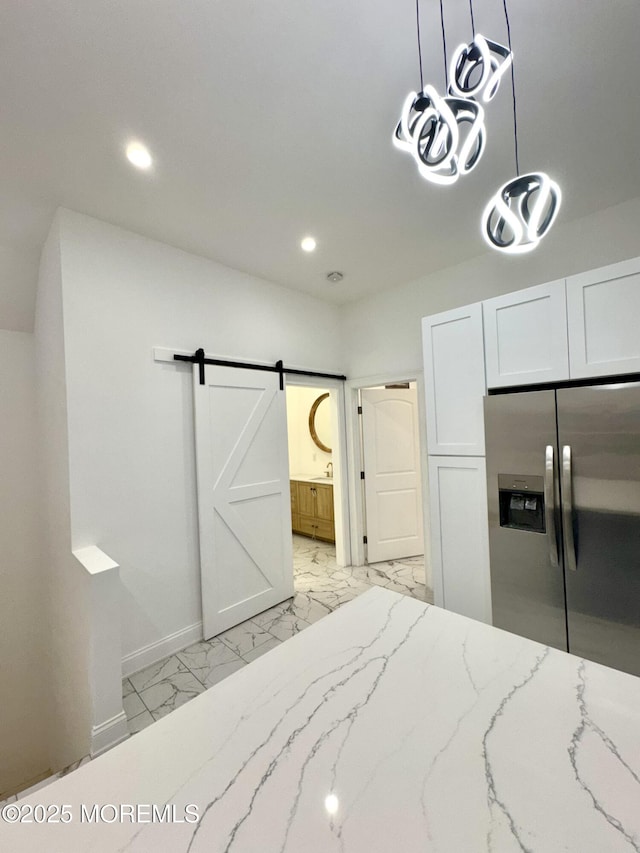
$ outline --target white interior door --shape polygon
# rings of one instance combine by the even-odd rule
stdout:
[[[417,388],[386,389],[365,389],[361,390],[364,464],[367,549],[367,559],[370,563],[424,554],[423,522],[421,490]]]
[[[285,392],[279,390],[279,376],[275,373],[210,365],[205,366],[205,385],[199,385],[199,366],[194,364],[194,397],[202,598],[204,637],[210,638],[293,595],[293,570]]]

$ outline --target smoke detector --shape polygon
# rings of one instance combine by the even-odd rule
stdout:
[[[328,273],[326,277],[331,283],[335,283],[339,282],[343,280],[344,276],[341,272],[337,271],[333,271]]]

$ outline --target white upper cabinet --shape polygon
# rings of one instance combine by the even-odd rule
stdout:
[[[569,371],[565,283],[563,279],[501,296],[483,302],[487,387],[493,388],[561,381],[569,379]]]
[[[483,456],[485,452],[484,439],[483,399],[485,392],[484,347],[481,303],[423,318],[423,347],[425,372],[428,454],[449,455]]]
[[[570,364],[571,378],[582,378],[640,372],[640,335],[638,330],[640,314],[640,258],[638,258],[567,278],[567,294]]]

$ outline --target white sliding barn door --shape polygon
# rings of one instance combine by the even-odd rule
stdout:
[[[386,389],[365,389],[361,390],[367,544],[367,559],[369,563],[403,558],[422,554],[424,550],[420,468],[419,429],[417,392],[415,388]]]
[[[285,392],[279,390],[279,374],[247,369],[205,365],[205,385],[199,384],[199,366],[194,364],[194,401],[203,620],[204,638],[210,638],[293,595],[293,568]]]

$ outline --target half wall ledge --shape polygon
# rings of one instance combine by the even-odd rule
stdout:
[[[91,752],[92,758],[128,738],[127,720],[122,706],[122,648],[120,618],[121,608],[121,595],[119,565],[94,544],[73,551],[73,555],[90,577],[89,610],[90,641],[89,678],[92,707]]]

